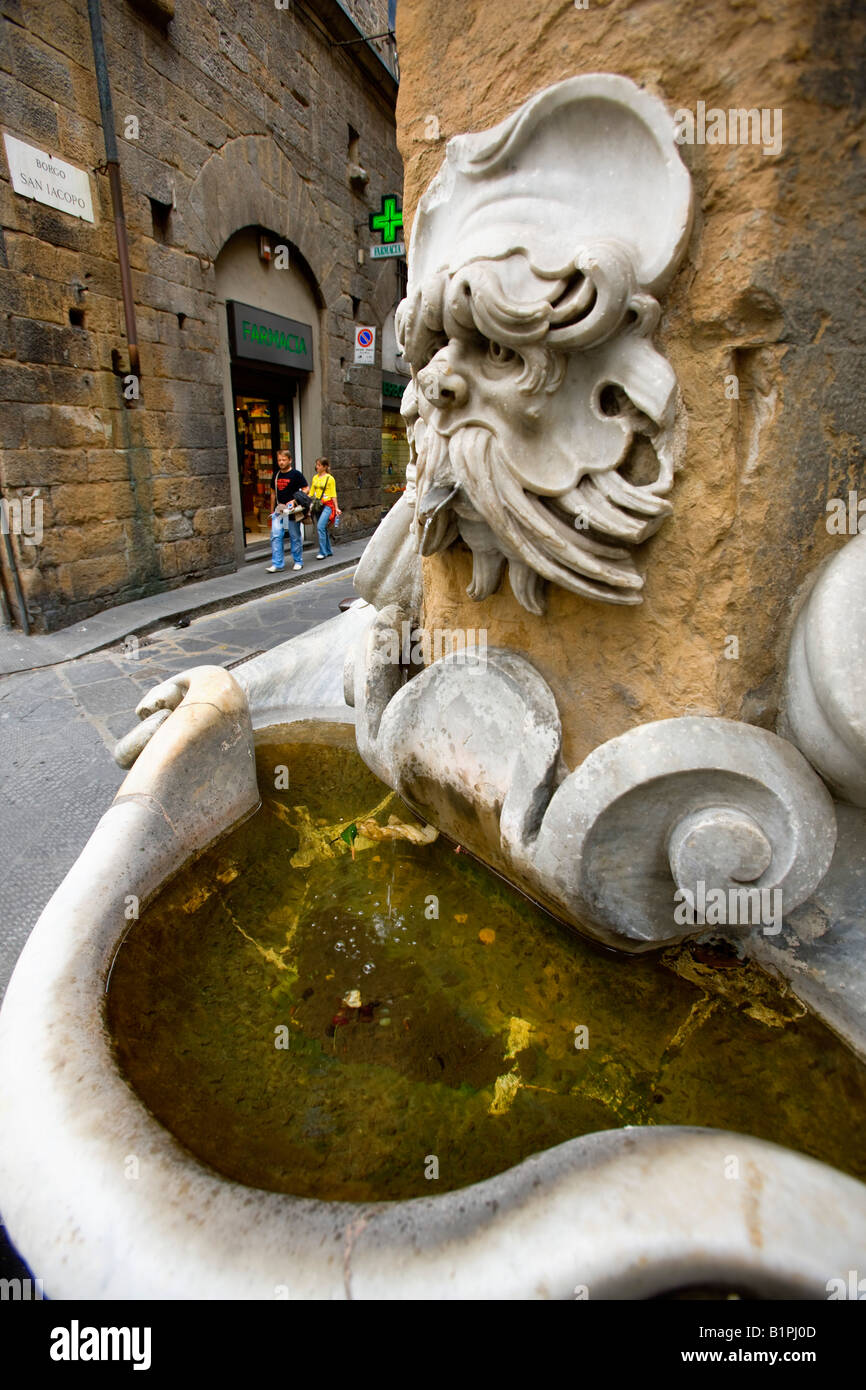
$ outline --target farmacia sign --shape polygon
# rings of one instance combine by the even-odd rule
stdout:
[[[312,371],[313,330],[311,325],[301,323],[237,301],[227,301],[229,336],[233,356]]]

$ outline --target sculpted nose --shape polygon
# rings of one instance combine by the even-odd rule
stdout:
[[[465,404],[468,399],[469,391],[466,379],[446,362],[434,360],[419,373],[418,380],[421,390],[425,397],[432,405],[445,409]]]

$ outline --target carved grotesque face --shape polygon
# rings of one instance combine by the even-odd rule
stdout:
[[[404,405],[417,453],[416,538],[422,554],[433,554],[462,538],[474,555],[470,595],[480,600],[497,589],[506,563],[517,600],[533,613],[543,612],[545,580],[586,596],[616,603],[639,603],[642,583],[628,548],[651,536],[672,508],[665,498],[673,477],[672,439],[676,387],[672,369],[648,341],[659,312],[653,299],[637,290],[627,248],[610,240],[581,250],[560,275],[540,274],[522,251],[492,260],[477,259],[454,273],[439,272],[409,294],[398,312],[398,332],[414,374]]]

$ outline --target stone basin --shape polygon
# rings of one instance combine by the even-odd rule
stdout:
[[[338,693],[343,649],[332,624],[241,670],[242,685],[216,667],[185,673],[183,698],[147,744],[81,856],[45,910],[20,959],[0,1016],[0,1072],[5,1123],[0,1143],[0,1202],[11,1238],[52,1298],[643,1298],[698,1287],[770,1297],[826,1297],[828,1282],[856,1266],[866,1235],[866,1187],[852,1176],[763,1139],[690,1125],[629,1125],[571,1138],[493,1176],[436,1196],[376,1201],[329,1200],[268,1190],[222,1175],[188,1150],[152,1114],[121,1072],[106,1021],[106,986],[119,945],[164,884],[258,807],[254,725],[261,743],[277,725],[284,740],[345,740],[352,717]],[[336,621],[344,634],[368,620],[360,607]]]

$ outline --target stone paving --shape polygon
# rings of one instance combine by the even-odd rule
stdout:
[[[228,575],[190,584],[105,610],[81,622],[48,634],[25,635],[17,629],[0,629],[0,676],[51,667],[122,642],[131,634],[151,633],[198,613],[215,613],[242,602],[307,583],[311,573],[330,573],[355,567],[368,541],[362,537],[336,544],[333,555],[321,562],[311,561],[316,547],[306,540],[304,573],[294,573],[290,560],[284,572],[268,574],[269,555],[260,554]]]

